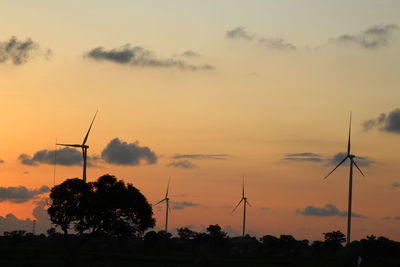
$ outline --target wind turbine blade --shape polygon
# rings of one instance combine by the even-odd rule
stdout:
[[[244,182],[244,176],[243,174],[242,187],[242,197],[243,199],[245,195]]]
[[[253,206],[249,203],[250,202],[246,200],[246,204],[247,204],[251,207]]]
[[[83,141],[82,146],[85,145],[85,144],[87,140],[91,129],[94,121],[98,112],[98,110],[97,110],[93,118],[89,128],[85,137]]]
[[[324,177],[324,180],[330,176],[339,166],[345,162],[348,157],[347,155],[333,170]]]
[[[232,211],[231,214],[236,210],[243,200],[243,197]]]
[[[350,113],[350,117],[349,128],[348,145],[347,151],[347,155],[351,154],[350,153],[351,147],[351,127],[352,117],[352,113]]]
[[[165,198],[169,197],[168,196],[169,190],[170,181],[170,177],[168,181],[167,188]]]
[[[361,175],[365,177],[365,176],[359,167],[353,159],[352,162],[356,167],[361,174]]]
[[[155,206],[167,200],[165,199],[163,199],[161,200],[155,204],[153,205]]]
[[[82,145],[76,144],[61,144],[57,143],[56,145],[62,146],[73,147],[82,147]]]

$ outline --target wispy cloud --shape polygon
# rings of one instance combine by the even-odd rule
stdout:
[[[396,216],[392,217],[391,216],[387,216],[383,218],[385,219],[383,220],[396,220],[400,221],[400,216]]]
[[[354,159],[357,164],[357,165],[367,167],[374,163],[375,162],[368,157],[364,156],[356,156],[355,159]],[[348,154],[344,152],[340,152],[336,154],[333,157],[328,159],[328,164],[332,165],[336,165],[342,161],[347,155]]]
[[[307,216],[326,217],[333,216],[346,217],[347,215],[347,211],[341,211],[335,206],[331,204],[328,204],[323,207],[319,208],[320,207],[311,206],[307,206],[305,209],[301,210],[296,210],[296,213]],[[366,218],[368,217],[358,214],[352,213],[352,217],[359,218]]]
[[[23,203],[33,199],[39,195],[50,191],[50,188],[46,186],[43,186],[37,189],[29,189],[24,186],[21,186],[17,187],[0,187],[0,202],[9,201],[7,202],[18,203]]]
[[[323,160],[321,156],[321,155],[314,153],[308,152],[304,152],[304,153],[286,154],[283,160],[293,161],[308,162],[322,162]]]
[[[181,54],[181,56],[188,57],[199,57],[200,55],[200,54],[192,50],[187,50]]]
[[[400,188],[400,183],[397,182],[392,184],[392,188]]]
[[[259,37],[254,34],[247,31],[244,27],[240,26],[230,30],[226,31],[225,35],[227,39],[236,40],[240,39],[258,43],[258,44],[266,46],[268,48],[279,50],[284,50],[288,51],[297,49],[296,48],[296,46],[288,42],[281,38],[271,38]]]
[[[157,68],[174,68],[184,70],[189,70],[193,71],[202,70],[211,70],[215,67],[209,64],[198,65],[194,65],[190,64],[185,61],[179,59],[169,58],[159,58],[151,51],[142,47],[138,46],[131,46],[129,43],[120,47],[107,50],[103,47],[97,47],[91,50],[85,54],[86,57],[97,61],[108,61],[116,63],[123,65],[128,65],[140,67]]]
[[[200,159],[217,160],[225,160],[231,156],[227,154],[177,154],[172,157],[174,159]]]
[[[180,210],[184,209],[188,207],[195,207],[200,206],[199,204],[187,201],[184,201],[180,202],[173,202],[171,203],[172,209],[176,210]]]
[[[187,160],[184,160],[180,161],[174,161],[168,164],[167,166],[172,167],[187,169],[191,169],[195,168],[196,165]]]
[[[32,59],[34,55],[41,55],[47,57],[49,57],[51,53],[51,50],[48,50],[45,52],[42,51],[39,45],[30,38],[23,41],[17,39],[17,37],[13,36],[7,41],[0,41],[0,64],[9,61],[15,65],[21,65],[27,63],[31,59]]]
[[[349,44],[357,46],[366,49],[377,49],[383,47],[388,46],[393,37],[394,34],[399,32],[400,28],[396,25],[392,24],[385,25],[379,25],[373,26],[364,31],[360,33],[352,34],[345,34],[331,39],[331,43],[340,44]]]
[[[128,143],[124,141],[122,141],[118,138],[112,139],[101,154],[101,158],[105,160],[108,164],[123,165],[132,165],[130,166],[139,165],[143,160],[149,164],[155,164],[158,159],[156,154],[148,147],[139,145],[139,142]]]

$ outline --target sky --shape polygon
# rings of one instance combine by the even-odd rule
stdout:
[[[81,143],[96,111],[98,113],[88,140],[89,154],[88,180],[93,181],[103,174],[109,173],[139,188],[151,204],[163,199],[169,177],[172,208],[169,228],[188,226],[200,232],[210,224],[219,224],[233,236],[241,232],[242,210],[230,213],[241,197],[242,176],[245,176],[246,194],[252,206],[248,208],[247,231],[256,236],[290,234],[297,238],[315,240],[324,238],[322,233],[337,230],[346,231],[348,180],[348,162],[327,179],[322,180],[346,152],[349,118],[352,111],[352,152],[366,177],[355,172],[353,191],[353,238],[359,239],[372,234],[399,240],[400,212],[396,204],[400,199],[399,155],[397,145],[400,140],[400,70],[400,3],[396,0],[344,0],[216,1],[151,0],[141,1],[75,1],[17,1],[1,0],[0,5],[0,107],[2,126],[0,132],[0,232],[18,229],[31,229],[32,220],[38,220],[38,231],[45,231],[50,226],[45,210],[50,188],[68,178],[82,177],[81,152],[58,147],[56,167],[54,163],[55,143]],[[154,211],[158,230],[163,228],[165,212],[163,206],[155,206]]]

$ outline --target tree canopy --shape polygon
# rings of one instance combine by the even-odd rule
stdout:
[[[79,234],[98,234],[117,237],[141,234],[149,228],[154,227],[155,223],[153,216],[152,208],[143,194],[131,184],[126,184],[121,180],[117,180],[115,176],[106,174],[102,176],[95,182],[86,183],[80,179],[68,179],[61,184],[56,186],[51,190],[50,197],[50,206],[48,210],[52,223],[61,228],[66,235],[69,229],[75,230]]]

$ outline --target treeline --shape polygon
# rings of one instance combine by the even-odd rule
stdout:
[[[196,232],[188,228],[177,229],[177,237],[165,231],[153,231],[155,224],[152,207],[140,190],[111,175],[103,175],[93,182],[86,182],[79,179],[68,179],[51,189],[48,211],[52,225],[56,227],[48,230],[46,235],[35,235],[21,231],[6,232],[0,238],[0,266],[74,266],[138,266],[142,267],[151,266],[267,266],[400,266],[400,243],[382,237],[368,236],[364,239],[351,242],[350,246],[343,246],[346,239],[343,233],[336,231],[323,234],[323,241],[296,240],[292,235],[282,235],[278,237],[266,235],[259,239],[250,236],[242,237],[230,237],[217,225],[210,225],[205,232]]]
[[[345,237],[339,230],[323,234],[324,240],[311,242],[307,240],[296,240],[292,235],[282,235],[278,237],[266,235],[258,239],[250,236],[242,237],[230,237],[223,231],[219,225],[210,225],[205,232],[196,232],[188,228],[181,228],[177,229],[178,236],[173,236],[169,233],[164,231],[149,231],[141,236],[112,237],[103,235],[79,234],[68,234],[69,247],[68,261],[63,260],[65,256],[65,236],[50,228],[47,235],[35,235],[21,231],[8,232],[0,237],[0,266],[46,266],[51,263],[60,265],[64,262],[67,266],[86,266],[94,263],[100,266],[400,266],[400,243],[384,237],[369,236],[358,241],[351,242],[350,246],[344,246]],[[16,262],[21,262],[21,254],[30,265],[5,265],[3,261]]]

